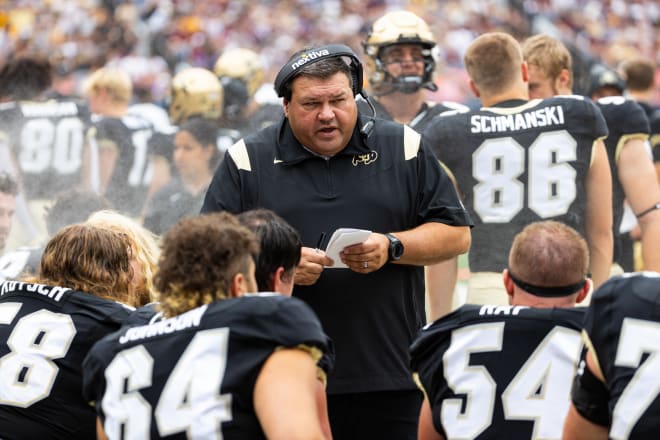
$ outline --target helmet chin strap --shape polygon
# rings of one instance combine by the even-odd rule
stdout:
[[[437,91],[437,86],[434,82],[430,81],[423,83],[423,78],[420,76],[399,76],[401,77],[393,78],[389,81],[384,81],[379,89],[378,96],[387,95],[396,92],[407,94],[412,94],[417,92],[421,87],[433,91]]]

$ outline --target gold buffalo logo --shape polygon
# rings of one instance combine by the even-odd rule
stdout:
[[[370,151],[369,153],[354,155],[352,161],[353,166],[357,166],[360,164],[368,165],[376,161],[378,157],[378,153],[375,151]]]

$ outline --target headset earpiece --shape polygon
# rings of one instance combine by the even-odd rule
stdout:
[[[332,44],[306,50],[298,55],[291,58],[282,68],[278,73],[274,82],[274,87],[279,97],[283,97],[286,85],[297,73],[299,68],[312,63],[325,59],[335,57],[347,57],[350,61],[348,65],[351,77],[353,81],[352,87],[354,96],[360,94],[364,96],[366,95],[363,90],[363,69],[362,64],[356,54],[348,46],[341,44]]]

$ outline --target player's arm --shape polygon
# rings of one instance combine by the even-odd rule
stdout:
[[[327,439],[321,426],[323,418],[328,416],[319,414],[318,391],[319,382],[317,376],[316,363],[308,352],[295,348],[276,350],[266,361],[256,381],[253,398],[254,407],[262,428],[268,439],[298,440]]]
[[[594,145],[592,163],[586,179],[586,191],[587,195],[586,208],[586,238],[589,246],[591,265],[590,269],[594,283],[594,289],[598,288],[609,276],[613,255],[612,208],[612,186],[610,169],[606,151],[602,140],[598,140]]]
[[[430,322],[435,320],[451,312],[453,308],[453,303],[458,273],[458,255],[445,261],[425,267],[425,281],[428,303],[428,318]],[[460,193],[456,179],[453,173],[443,162],[438,161],[452,182],[457,192]]]
[[[425,398],[421,406],[419,419],[418,426],[418,440],[445,440],[445,437],[436,431],[432,421],[432,414],[430,405],[429,400]]]
[[[113,141],[109,139],[98,139],[99,163],[101,165],[99,168],[99,177],[101,194],[105,193],[107,189],[114,171],[120,153],[119,150],[119,146]]]
[[[607,389],[605,388],[603,375],[594,359],[592,351],[587,351],[585,358],[586,363],[583,373],[577,377],[574,383],[572,393],[572,401],[564,423],[562,440],[607,440],[609,428],[604,425],[608,410],[608,400]],[[596,423],[591,420],[597,420],[601,423]]]
[[[101,417],[97,417],[96,421],[96,425],[97,437],[96,435],[97,440],[109,440],[104,430],[102,422],[100,418]]]
[[[621,149],[616,165],[620,181],[622,185],[627,200],[635,214],[639,214],[660,203],[660,189],[653,164],[646,148],[645,141],[640,138],[630,138]],[[638,221],[641,231],[642,250],[645,270],[660,271],[660,246],[656,246],[660,241],[660,209],[654,209],[639,217]]]
[[[426,288],[428,300],[428,314],[429,322],[434,321],[452,311],[453,307],[454,292],[458,276],[458,257],[454,257],[448,260],[432,265],[426,267],[425,274]]]

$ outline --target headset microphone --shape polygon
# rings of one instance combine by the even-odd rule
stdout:
[[[365,137],[365,139],[369,137],[373,131],[374,126],[377,112],[375,107],[373,103],[367,93],[362,90],[360,94],[365,100],[369,106],[372,112],[371,118],[361,127],[360,131]]]

